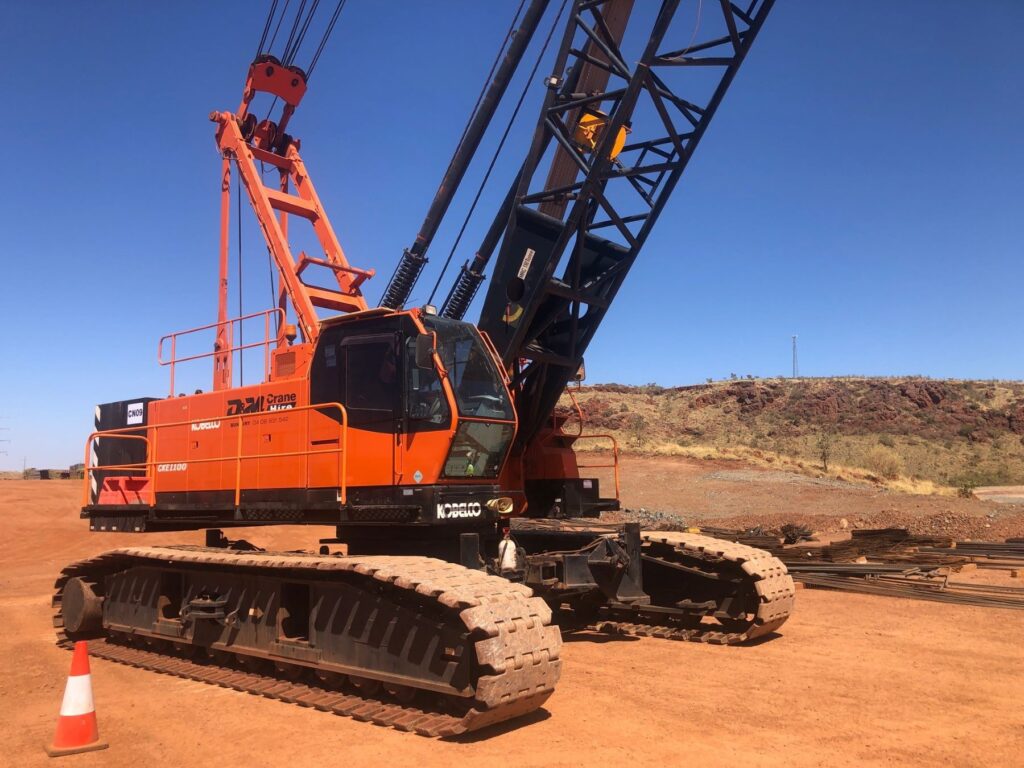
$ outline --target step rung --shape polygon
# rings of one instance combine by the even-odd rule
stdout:
[[[291,171],[293,167],[292,161],[288,158],[260,148],[249,146],[255,160],[270,164],[282,170]]]
[[[305,252],[301,252],[296,267],[297,274],[301,274],[309,264],[325,267],[337,273],[345,273],[350,274],[359,279],[359,282],[371,278],[375,275],[375,269],[364,270],[346,265],[332,263],[326,259],[317,258],[308,256]]]
[[[264,191],[274,209],[288,213],[293,214],[312,220],[318,218],[315,207],[310,203],[297,196],[269,188],[265,188]]]
[[[356,299],[338,291],[309,286],[305,286],[305,290],[314,306],[341,311],[359,311],[360,307]]]

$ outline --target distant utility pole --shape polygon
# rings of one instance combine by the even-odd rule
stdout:
[[[797,335],[792,335],[792,378],[798,378],[799,374],[797,346]]]

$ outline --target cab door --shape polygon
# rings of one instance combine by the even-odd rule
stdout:
[[[348,413],[348,486],[392,486],[395,481],[396,435],[400,432],[401,419],[402,383],[399,338],[397,333],[377,333],[373,334],[346,336],[338,346],[338,363],[343,370],[339,372],[343,378],[342,401]]]

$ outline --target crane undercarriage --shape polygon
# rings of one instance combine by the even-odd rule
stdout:
[[[93,655],[134,666],[233,688],[430,736],[453,736],[526,714],[542,705],[554,690],[560,671],[561,632],[582,630],[724,644],[740,643],[768,635],[787,620],[796,592],[783,564],[764,551],[695,534],[662,532],[640,533],[638,526],[593,528],[579,522],[523,521],[513,529],[521,569],[500,575],[500,562],[482,563],[477,534],[462,534],[459,556],[464,562],[477,557],[476,568],[424,556],[364,555],[263,551],[244,541],[230,542],[217,530],[208,540],[221,546],[141,546],[115,550],[65,567],[55,585],[54,622],[61,643],[91,638]]]

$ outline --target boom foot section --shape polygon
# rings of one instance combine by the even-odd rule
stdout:
[[[66,567],[55,584],[54,621],[59,643],[70,647],[70,640],[96,637],[90,651],[101,658],[275,698],[429,736],[450,737],[524,715],[543,705],[559,678],[561,637],[546,604],[527,588],[484,573],[424,557],[349,557],[295,553],[250,552],[194,547],[137,547],[117,550]]]
[[[795,586],[784,564],[764,550],[696,534],[673,532],[647,532],[642,535],[643,582],[652,599],[649,606],[608,606],[594,627],[602,632],[721,644],[739,644],[769,635],[785,623],[795,604]]]

